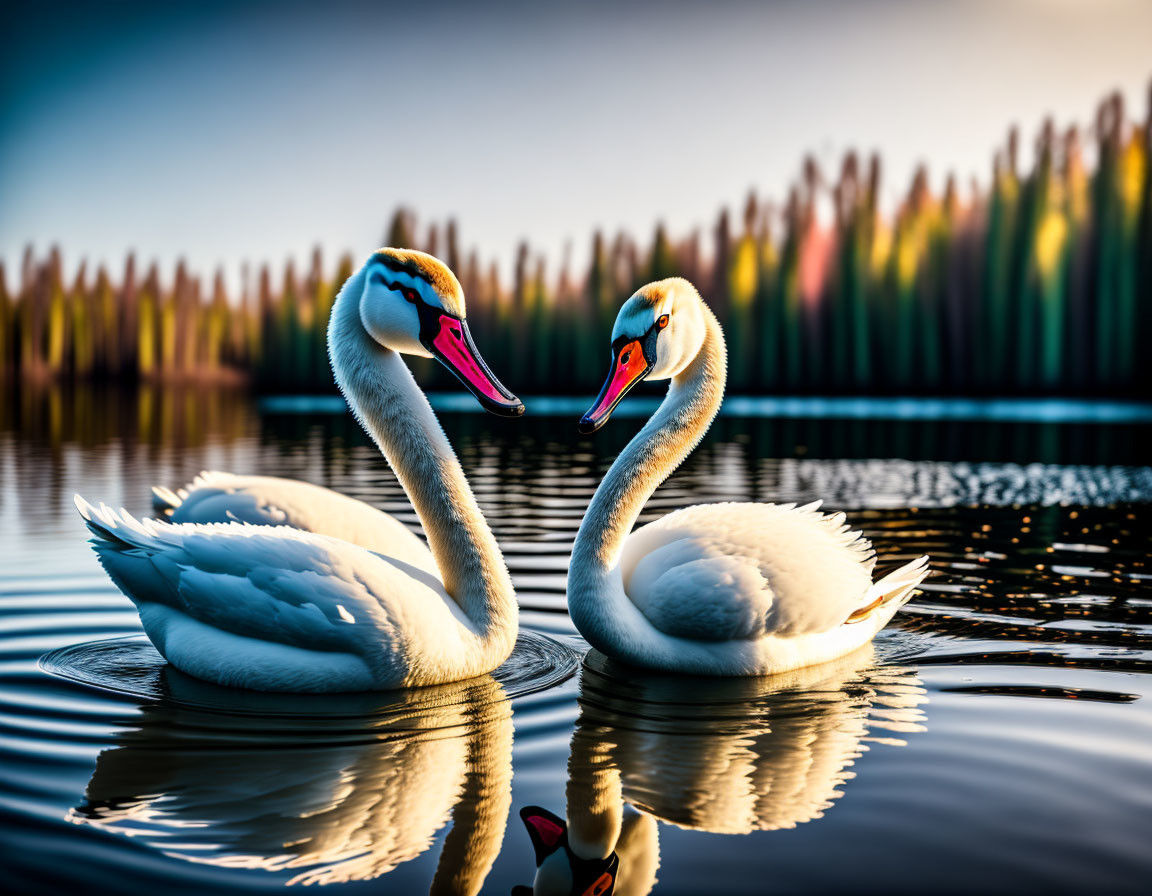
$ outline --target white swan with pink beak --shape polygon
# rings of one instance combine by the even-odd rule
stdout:
[[[100,560],[117,586],[136,604],[146,634],[170,663],[188,674],[224,685],[271,691],[340,692],[447,683],[492,671],[510,655],[517,633],[517,608],[507,567],[453,451],[430,406],[400,355],[436,357],[493,413],[514,418],[524,407],[489,371],[468,334],[461,284],[447,267],[429,254],[382,248],[340,290],[329,321],[328,347],[336,379],[355,415],[380,448],[412,502],[427,535],[428,546],[396,520],[362,503],[309,484],[269,478],[206,474],[181,496],[170,493],[173,521],[137,520],[127,513],[76,499]]]

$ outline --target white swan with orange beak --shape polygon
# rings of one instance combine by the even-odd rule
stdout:
[[[204,485],[212,494],[186,497],[187,515],[176,522],[143,520],[77,499],[100,560],[118,587],[136,604],[146,634],[170,663],[190,675],[225,685],[272,691],[325,692],[368,690],[450,682],[490,672],[509,657],[517,632],[517,607],[504,559],[433,411],[400,356],[406,354],[438,358],[492,413],[519,417],[524,406],[494,378],[476,350],[466,326],[463,292],[451,270],[429,255],[405,250],[381,249],[346,282],[335,302],[327,334],[335,378],[356,416],[381,449],[412,502],[428,538],[427,547],[397,521],[364,504],[307,484],[264,479]]]
[[[672,380],[667,396],[657,411],[612,464],[586,512],[574,543],[567,588],[569,612],[580,633],[600,652],[633,665],[676,672],[726,676],[775,674],[835,659],[870,641],[927,575],[927,557],[919,557],[874,582],[875,555],[869,542],[846,525],[844,514],[820,514],[817,503],[803,507],[757,503],[724,503],[687,507],[631,532],[648,498],[696,447],[721,407],[726,377],[726,349],[720,325],[691,283],[676,277],[641,287],[623,306],[613,327],[611,371],[594,406],[581,420],[581,431],[590,433],[602,426],[629,390],[643,380]]]

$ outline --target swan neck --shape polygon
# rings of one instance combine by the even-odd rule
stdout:
[[[365,329],[359,310],[365,277],[363,270],[347,281],[334,304],[328,332],[329,353],[336,381],[357,418],[385,456],[418,515],[445,588],[475,626],[477,633],[510,649],[516,632],[516,607],[510,577],[495,538],[487,524],[455,454],[428,401],[399,354],[378,343]]]
[[[625,541],[650,496],[689,455],[707,431],[718,411],[722,401],[726,378],[726,348],[720,325],[706,305],[703,310],[706,333],[700,351],[687,367],[673,378],[666,397],[652,417],[619,455],[597,490],[577,534],[572,560],[572,571],[596,570],[605,574],[617,565]]]

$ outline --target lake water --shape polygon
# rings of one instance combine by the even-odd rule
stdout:
[[[238,395],[190,389],[121,394],[97,389],[7,397],[0,415],[0,821],[4,891],[137,894],[270,891],[313,883],[343,892],[416,894],[432,887],[503,893],[533,877],[532,848],[516,813],[530,803],[570,816],[627,803],[618,893],[777,893],[1144,892],[1152,873],[1152,511],[1152,435],[1148,423],[1027,423],[1010,417],[975,421],[967,410],[935,424],[888,406],[888,420],[833,407],[763,419],[753,409],[720,419],[696,454],[650,501],[644,520],[687,504],[719,500],[794,501],[824,498],[872,536],[883,563],[930,552],[937,573],[869,650],[833,665],[777,679],[694,681],[622,669],[587,651],[565,614],[564,583],[569,548],[590,493],[639,421],[624,416],[593,437],[577,437],[572,415],[505,420],[453,411],[441,416],[505,553],[519,594],[524,634],[512,662],[493,677],[420,692],[314,699],[222,692],[168,670],[141,637],[136,613],[99,569],[72,504],[73,491],[145,514],[153,482],[176,487],[205,467],[295,477],[337,489],[417,524],[393,476],[351,419],[321,403],[256,403]]]

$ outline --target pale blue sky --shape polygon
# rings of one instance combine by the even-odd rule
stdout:
[[[890,202],[903,190],[916,163],[926,161],[938,185],[948,169],[986,181],[992,153],[1013,121],[1022,125],[1027,146],[1044,115],[1087,124],[1098,99],[1117,87],[1141,116],[1152,71],[1152,3],[1133,0],[1014,0],[954,2],[862,0],[844,3],[619,3],[419,4],[420,13],[360,4],[181,4],[165,9],[138,3],[112,4],[101,12],[56,9],[26,14],[5,28],[0,124],[0,256],[12,266],[25,244],[59,242],[71,263],[82,257],[119,266],[128,248],[170,264],[182,254],[198,269],[304,255],[313,243],[362,255],[375,247],[396,204],[410,204],[427,220],[456,214],[464,241],[507,266],[520,237],[556,259],[569,239],[581,263],[593,228],[627,228],[646,238],[661,218],[677,233],[711,224],[721,203],[739,203],[749,187],[781,199],[807,151],[834,165],[847,147],[881,151]]]

